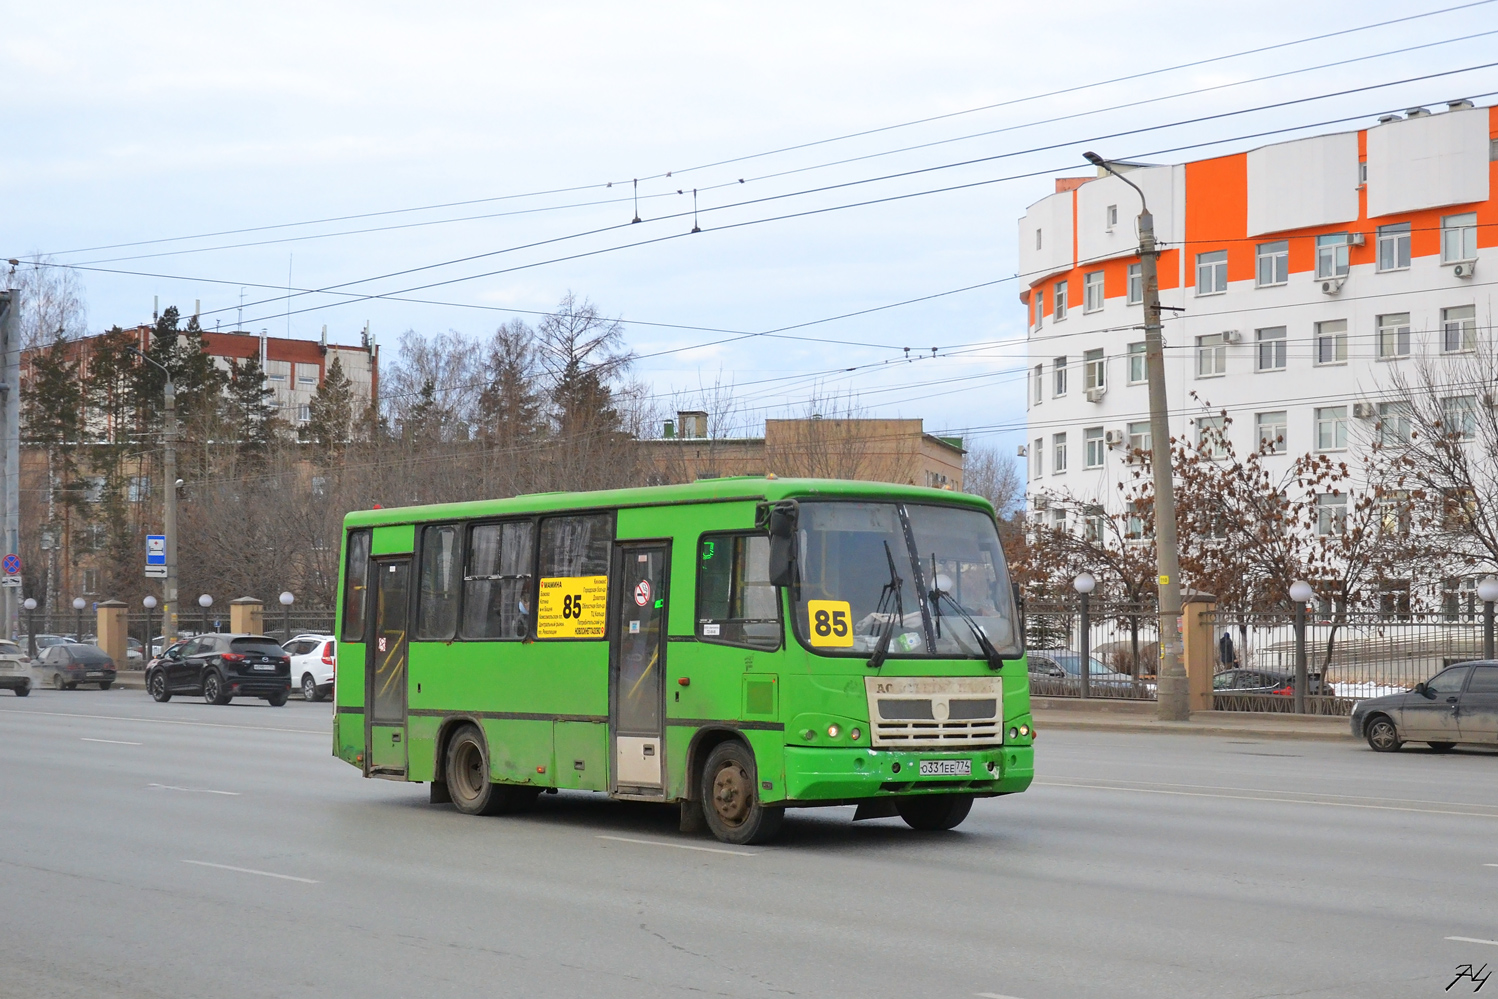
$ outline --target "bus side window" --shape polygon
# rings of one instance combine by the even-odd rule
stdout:
[[[470,529],[464,581],[463,620],[462,635],[470,639],[522,639],[530,635],[531,575],[534,526],[529,520],[506,523],[478,525]]]
[[[741,534],[708,534],[701,537],[698,550],[696,634],[700,641],[768,650],[780,648],[782,631],[777,588],[769,582],[769,539],[763,535]]]
[[[416,635],[417,640],[449,640],[455,636],[458,613],[457,564],[457,527],[449,526],[427,526],[422,530],[420,582]]]
[[[372,532],[366,529],[349,532],[347,543],[347,557],[344,584],[344,603],[341,641],[361,643],[365,640],[365,624],[367,577]]]

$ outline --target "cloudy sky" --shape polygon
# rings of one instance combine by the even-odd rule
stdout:
[[[1087,173],[1080,151],[1176,162],[1310,132],[1359,127],[1387,110],[1498,91],[1498,48],[1498,2],[1049,3],[529,4],[263,3],[8,4],[0,50],[7,114],[0,163],[6,197],[0,252],[79,266],[91,330],[149,321],[154,300],[190,311],[200,301],[204,324],[353,343],[366,323],[386,348],[406,329],[481,336],[520,310],[547,311],[569,290],[626,321],[638,371],[666,407],[716,383],[730,386],[738,424],[752,430],[765,416],[855,404],[871,415],[905,416],[1009,450],[1024,437],[1023,310],[1016,297],[1014,227],[1025,206],[1053,190],[1052,177]],[[1228,59],[1217,57],[1457,6],[1463,9]]]

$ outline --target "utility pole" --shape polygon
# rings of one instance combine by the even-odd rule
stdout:
[[[1156,247],[1152,217],[1141,189],[1094,152],[1085,152],[1084,158],[1134,189],[1142,199],[1138,223],[1146,339],[1146,356],[1151,434],[1150,454],[1154,485],[1154,505],[1158,574],[1158,625],[1160,660],[1157,669],[1157,716],[1160,720],[1183,721],[1190,718],[1188,684],[1184,669],[1181,624],[1182,603],[1166,386],[1164,367]]]
[[[146,362],[158,368],[165,375],[164,396],[164,488],[164,523],[166,574],[163,587],[162,614],[163,652],[176,636],[178,620],[177,493],[176,454],[177,429],[175,398],[175,387],[170,371],[137,348],[129,349]]]
[[[5,309],[0,322],[0,348],[3,352],[3,411],[4,471],[3,506],[3,549],[6,554],[19,554],[19,475],[20,453],[20,347],[18,325],[20,292],[14,288],[5,292]],[[6,587],[4,591],[3,614],[4,638],[15,636],[18,623],[18,609],[19,587]]]

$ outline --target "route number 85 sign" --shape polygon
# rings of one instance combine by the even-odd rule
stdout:
[[[853,639],[850,604],[845,601],[821,600],[811,600],[807,602],[808,616],[808,634],[811,645],[815,647],[838,647],[849,648],[853,646]]]

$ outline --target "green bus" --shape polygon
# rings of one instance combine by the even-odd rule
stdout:
[[[776,834],[787,807],[857,804],[857,818],[898,815],[916,829],[948,829],[964,820],[974,799],[1022,791],[1033,781],[1033,733],[1020,615],[989,503],[969,494],[880,483],[764,477],[706,479],[687,485],[572,493],[352,512],[345,517],[340,585],[334,752],[368,776],[429,783],[431,800],[477,815],[521,809],[543,791],[588,790],[621,799],[679,803],[684,832],[706,827],[725,843],[760,843]]]

